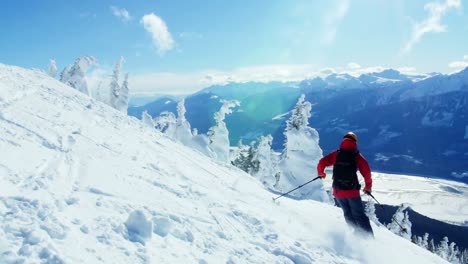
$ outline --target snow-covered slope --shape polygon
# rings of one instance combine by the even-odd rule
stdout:
[[[128,117],[50,78],[43,73],[0,64],[0,263],[331,263],[443,263],[442,259],[391,233],[384,228],[375,226],[376,240],[362,240],[351,232],[346,225],[339,209],[326,204],[312,201],[299,201],[283,198],[278,205],[271,201],[272,194],[262,188],[259,182],[235,168],[218,164],[207,158],[168,139],[156,131],[146,127],[137,119]]]

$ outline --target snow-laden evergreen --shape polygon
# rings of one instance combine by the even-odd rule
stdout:
[[[62,72],[60,77],[60,81],[66,84],[87,95],[90,95],[86,78],[86,72],[98,61],[92,56],[82,56],[75,60],[74,64],[66,66]]]
[[[55,59],[50,59],[49,62],[48,71],[48,75],[53,78],[56,78],[57,72],[57,67]]]
[[[238,143],[236,147],[231,148],[230,154],[231,164],[248,173],[249,171],[249,165],[247,160],[248,158],[248,145],[243,144],[242,138]]]
[[[176,126],[175,139],[187,146],[192,145],[192,137],[193,137],[190,124],[187,120],[185,116],[186,111],[185,106],[185,99],[180,99],[177,105],[177,115]]]
[[[142,114],[142,115],[141,119],[143,123],[149,127],[153,128],[155,127],[155,123],[151,115],[149,115],[147,111],[143,111]]]
[[[175,123],[174,132],[174,139],[186,146],[190,147],[199,151],[209,157],[213,157],[215,156],[213,152],[209,147],[209,140],[207,136],[203,134],[198,134],[197,130],[191,130],[191,126],[185,116],[186,111],[185,104],[185,100],[183,99],[178,102],[177,107],[177,118]]]
[[[164,133],[169,137],[173,139],[175,139],[176,124],[177,120],[176,115],[175,117],[174,113],[165,111],[155,118],[154,119],[156,129],[157,129]]]
[[[270,134],[266,136],[261,136],[259,139],[258,145],[255,152],[253,156],[253,160],[257,163],[257,167],[256,171],[251,174],[259,179],[266,187],[270,188],[274,188],[278,181],[279,173],[277,157],[272,149],[272,142],[273,138]]]
[[[232,113],[232,109],[239,106],[239,102],[235,100],[221,100],[222,105],[219,111],[215,113],[214,118],[216,124],[208,130],[209,145],[210,149],[214,152],[216,159],[222,162],[229,163],[230,159],[230,151],[229,132],[227,128],[226,123],[224,122],[226,115]]]
[[[0,64],[0,229],[0,263],[257,263],[443,263],[440,258],[378,226],[373,226],[376,240],[366,240],[354,235],[345,223],[340,209],[328,204],[307,200],[296,200],[285,197],[278,203],[271,203],[272,193],[268,191],[254,178],[229,165],[223,165],[170,139],[156,130],[51,78],[44,73]]]
[[[120,57],[116,63],[114,68],[110,85],[110,105],[116,109],[123,112],[127,113],[129,92],[128,85],[128,73],[126,76],[124,81],[122,85],[120,85],[120,77],[122,66],[125,61],[123,57]]]
[[[392,222],[387,225],[387,228],[392,232],[408,240],[411,240],[412,236],[411,227],[412,225],[409,219],[408,211],[404,211],[408,208],[408,204],[402,204],[397,210],[393,216],[392,218]]]
[[[308,120],[311,115],[311,111],[312,107],[310,102],[305,101],[305,96],[301,95],[296,104],[287,123],[286,129],[284,133],[285,137],[284,149],[279,164],[280,175],[277,185],[278,190],[284,192],[292,189],[316,177],[317,175],[316,167],[322,155],[322,151],[319,145],[319,136],[317,131],[309,126]],[[317,180],[290,194],[293,196],[305,197],[319,201],[328,201],[329,199],[320,180]]]
[[[427,233],[425,233],[421,240],[420,246],[425,249],[428,249],[429,247],[429,240],[428,242],[429,234]]]
[[[128,77],[129,79],[129,75],[128,72],[125,76],[124,80],[120,89],[120,94],[118,97],[118,98],[115,103],[115,107],[116,109],[125,113],[127,113],[129,97],[129,84]]]
[[[436,249],[435,253],[441,257],[442,258],[446,260],[448,260],[449,256],[449,242],[448,237],[444,237],[440,242]]]

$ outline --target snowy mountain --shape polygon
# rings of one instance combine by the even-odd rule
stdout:
[[[345,224],[340,210],[330,205],[313,201],[284,199],[278,203],[271,202],[272,193],[265,190],[257,180],[235,168],[218,163],[169,139],[135,118],[129,117],[49,77],[45,73],[0,64],[0,257],[0,263],[315,263],[445,263],[442,259],[379,226],[374,226],[376,240],[364,240],[352,233]]]
[[[267,84],[249,83],[210,87],[186,98],[187,120],[203,134],[213,123],[212,117],[219,107],[219,99],[235,99],[241,101],[238,110],[226,119],[230,134],[231,145],[236,145],[240,138],[246,143],[269,134],[273,135],[273,148],[278,151],[283,150],[285,121],[300,93],[306,93],[306,100],[313,102],[312,116],[309,121],[321,134],[320,145],[325,153],[335,149],[344,132],[351,131],[358,133],[361,140],[360,146],[375,171],[423,175],[468,182],[468,171],[466,165],[468,158],[466,150],[468,146],[468,68],[463,71],[449,75],[435,74],[407,75],[391,69],[355,77],[348,74],[332,74],[322,78],[318,77],[302,81],[297,89],[296,84],[290,83],[283,87],[276,83]],[[140,112],[144,110],[152,111],[155,116],[159,114],[160,104],[141,106]],[[129,113],[140,118],[139,114],[134,114],[134,108],[130,108]]]

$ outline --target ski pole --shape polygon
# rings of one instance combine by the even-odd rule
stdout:
[[[317,177],[299,186],[294,189],[289,191],[289,192],[281,194],[281,195],[275,198],[273,198],[273,202],[274,201],[294,191],[310,183],[311,182],[312,182],[320,178],[320,176],[317,176]]]
[[[372,192],[364,192],[371,197],[384,209],[385,209],[383,205],[370,193]]]
[[[395,223],[401,228],[403,232],[407,233],[407,229],[402,226],[394,217],[393,215],[392,217],[392,221],[393,219]],[[371,197],[381,206],[384,211],[385,209],[385,207],[379,202],[378,201],[370,192],[364,192],[367,194]]]

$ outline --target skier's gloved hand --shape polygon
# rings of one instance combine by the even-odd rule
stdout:
[[[326,177],[326,173],[325,173],[318,175],[321,179],[325,179]]]
[[[371,188],[365,187],[363,190],[364,193],[367,194],[371,194],[372,191]]]

